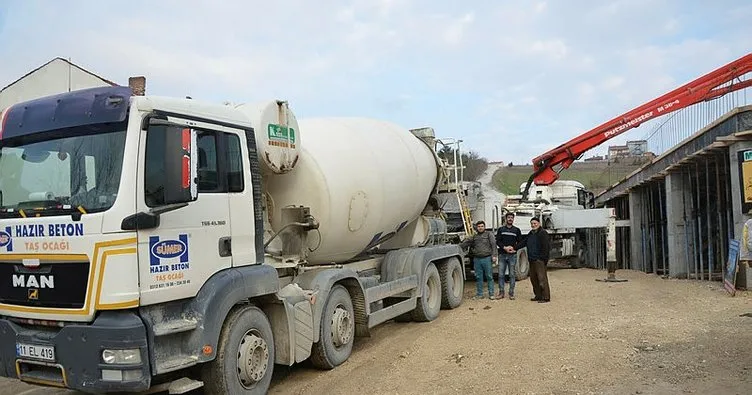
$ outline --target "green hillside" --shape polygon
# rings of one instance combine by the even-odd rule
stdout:
[[[575,162],[571,167],[560,173],[560,179],[575,180],[581,182],[588,189],[597,194],[625,177],[644,164],[646,160],[624,159],[617,163],[611,163],[603,161]],[[493,176],[494,186],[504,194],[519,194],[519,185],[526,182],[532,173],[532,166],[506,166],[497,171]]]

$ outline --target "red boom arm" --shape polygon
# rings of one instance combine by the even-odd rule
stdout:
[[[734,84],[733,80],[742,76],[752,70],[752,54],[749,54],[643,105],[613,119],[533,159],[534,172],[527,184],[524,196],[525,199],[532,180],[537,185],[550,185],[558,179],[561,171],[567,168],[587,151],[653,118],[673,112],[697,103],[715,98],[737,90],[752,86],[752,80],[740,81]],[[730,86],[719,88],[719,86],[732,81]]]

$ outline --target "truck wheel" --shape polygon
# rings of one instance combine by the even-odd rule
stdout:
[[[576,269],[584,267],[585,263],[585,255],[586,253],[584,249],[580,247],[577,251],[577,255],[570,260],[570,267],[574,269]]]
[[[516,281],[521,281],[526,279],[529,275],[529,269],[530,267],[526,247],[517,251],[517,261],[515,277]]]
[[[319,342],[314,344],[311,356],[311,360],[314,366],[321,369],[331,369],[345,362],[349,357],[352,350],[354,339],[355,316],[351,299],[349,292],[341,285],[337,284],[331,290],[324,307],[321,321]]]
[[[433,263],[429,263],[427,267],[423,280],[423,284],[421,288],[421,295],[418,299],[416,308],[412,312],[413,320],[419,322],[427,322],[435,320],[439,315],[441,307],[441,281],[439,273],[436,267]]]
[[[441,283],[441,307],[445,309],[453,309],[459,306],[462,301],[464,289],[463,271],[464,269],[457,258],[451,258],[443,265],[441,265],[440,275]]]
[[[273,373],[275,357],[274,341],[271,326],[267,317],[258,307],[245,305],[232,309],[225,321],[220,335],[216,358],[204,366],[202,374],[207,393],[216,394],[266,394],[270,385]]]

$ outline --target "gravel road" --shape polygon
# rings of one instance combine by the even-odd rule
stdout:
[[[350,360],[332,371],[317,371],[304,364],[293,368],[277,367],[271,394],[446,394],[494,393],[517,394],[752,394],[752,317],[741,316],[752,311],[752,292],[741,292],[732,298],[722,290],[719,283],[666,279],[637,272],[619,271],[617,277],[629,279],[624,283],[601,283],[593,280],[605,276],[605,272],[586,269],[550,270],[553,302],[545,304],[530,303],[531,289],[529,280],[518,284],[517,300],[471,301],[474,283],[466,283],[466,301],[455,311],[443,311],[439,319],[431,323],[388,323],[378,327],[370,339],[358,339]],[[36,388],[11,380],[0,380],[0,395],[62,394],[70,392]]]

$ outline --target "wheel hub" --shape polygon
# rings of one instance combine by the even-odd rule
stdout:
[[[339,305],[335,310],[332,316],[331,329],[332,340],[335,346],[338,347],[348,344],[351,338],[352,326],[353,325],[351,316],[349,312],[341,307]]]
[[[269,353],[268,346],[265,340],[253,331],[248,331],[241,340],[237,358],[238,368],[238,375],[241,383],[244,387],[248,388],[263,379],[266,373],[268,365]]]

